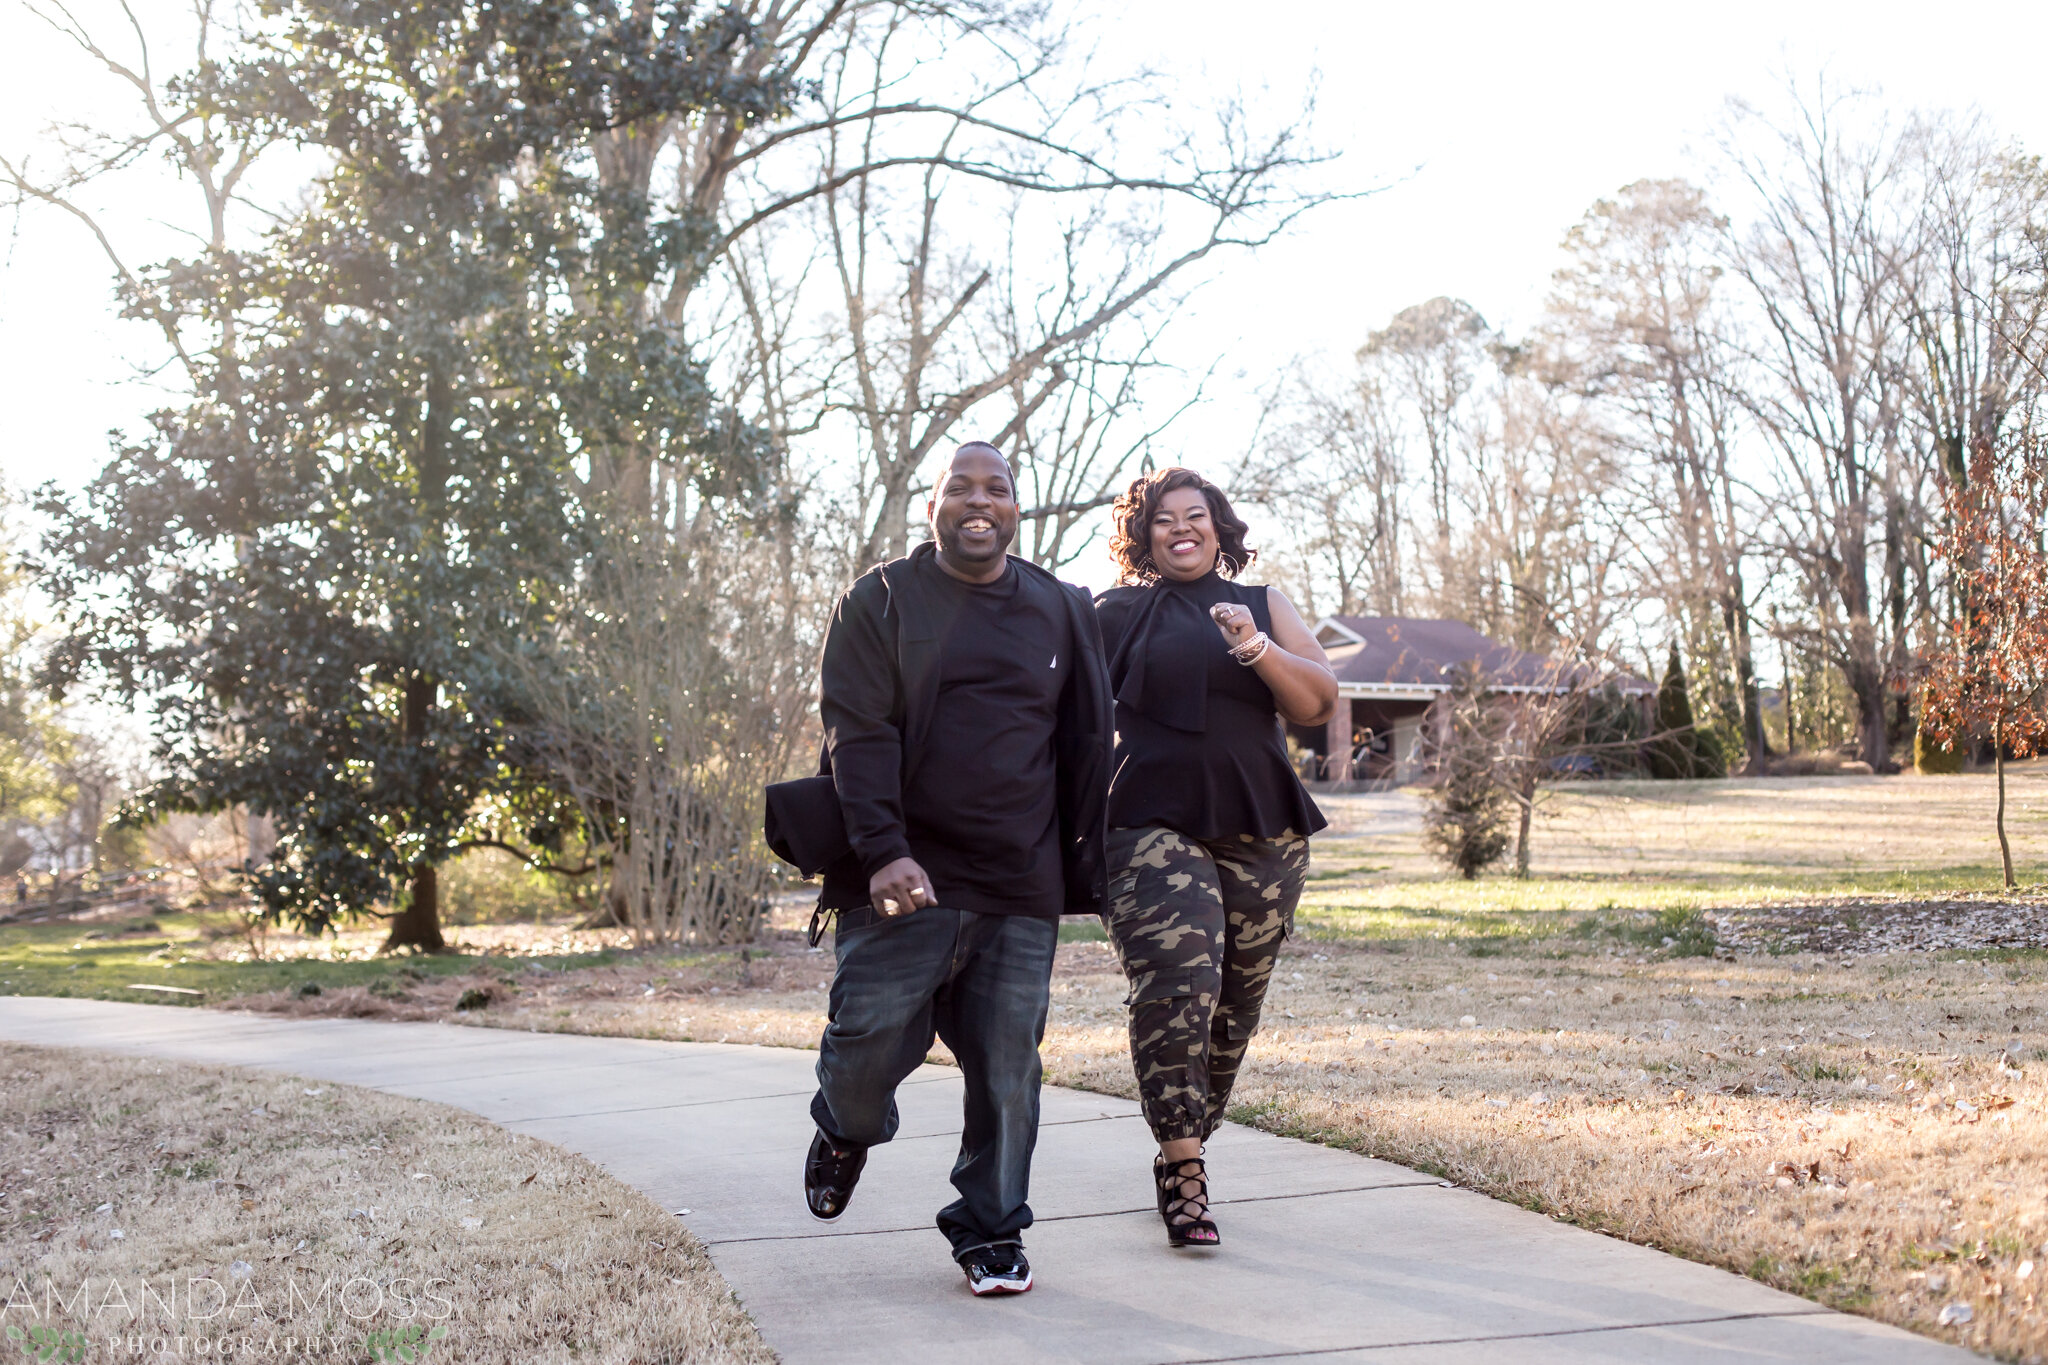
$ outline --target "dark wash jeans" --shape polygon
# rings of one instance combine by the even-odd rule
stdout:
[[[890,1141],[899,1126],[895,1087],[924,1060],[934,1036],[944,1041],[959,1061],[964,1083],[964,1131],[951,1180],[961,1197],[941,1210],[936,1221],[957,1256],[980,1245],[1014,1240],[1033,1220],[1027,1201],[1030,1166],[1038,1128],[1041,1069],[1038,1050],[1047,1018],[1050,976],[1058,934],[1058,919],[995,915],[933,907],[886,919],[869,910],[842,913],[835,939],[837,965],[829,996],[829,1022],[821,1042],[812,1112],[819,1128],[838,1143],[870,1147]]]

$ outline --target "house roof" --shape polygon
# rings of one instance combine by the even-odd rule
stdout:
[[[1495,692],[1559,692],[1582,686],[1590,674],[1588,667],[1521,651],[1489,639],[1464,621],[1344,615],[1324,617],[1315,626],[1315,636],[1324,647],[1338,681],[1340,696],[1365,699],[1429,699],[1448,690],[1456,667],[1476,662]],[[1609,679],[1626,695],[1654,693],[1655,685],[1632,675],[1616,673]]]

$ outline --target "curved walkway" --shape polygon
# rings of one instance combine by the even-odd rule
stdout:
[[[1226,1246],[1215,1254],[1167,1250],[1145,1179],[1151,1144],[1129,1101],[1048,1088],[1035,1172],[1036,1227],[1026,1236],[1039,1283],[1033,1294],[994,1303],[971,1298],[930,1218],[945,1200],[960,1121],[958,1073],[925,1066],[901,1089],[901,1136],[875,1153],[847,1216],[829,1227],[809,1218],[798,1187],[814,1055],[795,1050],[531,1033],[444,1025],[296,1019],[88,1000],[0,997],[0,1039],[277,1070],[446,1103],[585,1155],[685,1217],[786,1365],[837,1365],[941,1358],[984,1365],[1075,1361],[1098,1365],[1219,1365],[1223,1362],[1418,1362],[1969,1361],[1969,1353],[1777,1292],[1734,1275],[1554,1222],[1390,1164],[1229,1125],[1210,1144]]]

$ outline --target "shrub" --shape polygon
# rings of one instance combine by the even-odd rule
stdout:
[[[1929,735],[1923,727],[1915,731],[1913,765],[1917,772],[1928,775],[1958,774],[1964,770],[1964,754],[1960,745],[1949,746]]]
[[[1442,704],[1446,707],[1444,738],[1437,744],[1437,781],[1427,798],[1424,840],[1452,868],[1467,880],[1502,857],[1509,847],[1508,796],[1499,779],[1497,726],[1485,703],[1483,680],[1470,668],[1460,668]]]
[[[1680,654],[1675,643],[1671,646],[1667,667],[1659,687],[1656,705],[1656,733],[1647,748],[1645,756],[1651,777],[1663,779],[1721,777],[1726,775],[1726,761],[1720,747],[1696,725]]]

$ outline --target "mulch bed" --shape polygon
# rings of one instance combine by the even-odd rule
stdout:
[[[1905,951],[1938,951],[2002,949],[2048,949],[2048,889],[2036,886],[2013,892],[1964,893],[1936,898],[1867,896],[1819,901],[1776,903],[1712,913],[1720,945],[1740,952],[1821,952],[1863,955]]]

